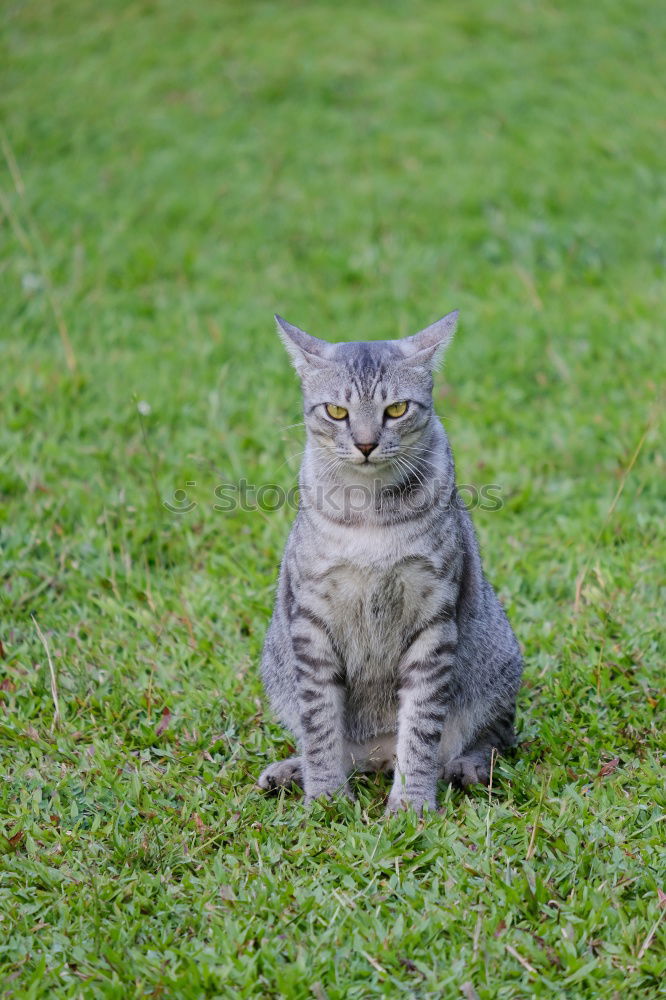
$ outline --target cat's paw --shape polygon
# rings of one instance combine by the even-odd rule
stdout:
[[[443,780],[463,789],[475,784],[489,785],[490,776],[490,759],[480,754],[472,754],[457,757],[447,763],[443,770]]]
[[[290,787],[293,783],[303,788],[301,758],[295,757],[275,762],[267,767],[260,776],[257,783],[260,788],[267,791],[276,791],[284,787]]]
[[[352,791],[345,776],[339,778],[318,782],[307,782],[305,790],[305,804],[309,805],[318,800],[330,800],[336,797],[344,797],[351,801],[355,801],[355,796]]]
[[[402,810],[414,809],[417,815],[421,815],[425,809],[432,811],[436,811],[436,801],[434,795],[430,796],[417,792],[411,792],[403,787],[397,790],[393,789],[390,793],[385,812],[387,817],[395,814]]]

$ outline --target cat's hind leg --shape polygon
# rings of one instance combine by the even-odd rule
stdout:
[[[263,771],[258,780],[258,787],[268,791],[275,791],[284,787],[288,788],[293,784],[303,788],[302,762],[300,757],[293,757],[280,761],[274,762]]]
[[[460,788],[466,788],[471,785],[479,783],[487,786],[489,784],[493,747],[480,747],[471,749],[459,756],[454,758],[446,763],[443,768],[442,775],[443,780]]]
[[[461,749],[460,744],[454,749],[454,740],[450,745],[450,752],[442,755],[442,777],[444,781],[462,788],[478,783],[485,785],[489,785],[494,754],[495,758],[515,743],[515,736],[513,724],[515,711],[512,706],[501,712],[498,716]]]

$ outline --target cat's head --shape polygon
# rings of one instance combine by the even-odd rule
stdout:
[[[351,465],[370,472],[391,465],[397,468],[417,452],[432,416],[432,374],[454,333],[459,312],[455,311],[415,335],[398,340],[331,344],[308,334],[277,316],[278,331],[300,377],[303,392],[305,423],[322,455],[331,458],[339,467]]]

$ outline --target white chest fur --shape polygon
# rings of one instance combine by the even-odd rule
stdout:
[[[357,564],[339,563],[332,567],[327,576],[327,620],[345,659],[347,677],[351,680],[357,677],[367,679],[395,673],[407,638],[420,621],[429,617],[436,611],[438,600],[438,583],[432,564],[419,558],[395,563],[391,568],[363,567]]]

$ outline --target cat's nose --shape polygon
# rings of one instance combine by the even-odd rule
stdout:
[[[356,443],[356,446],[367,458],[373,450],[377,447],[377,442],[373,442],[369,443]]]

